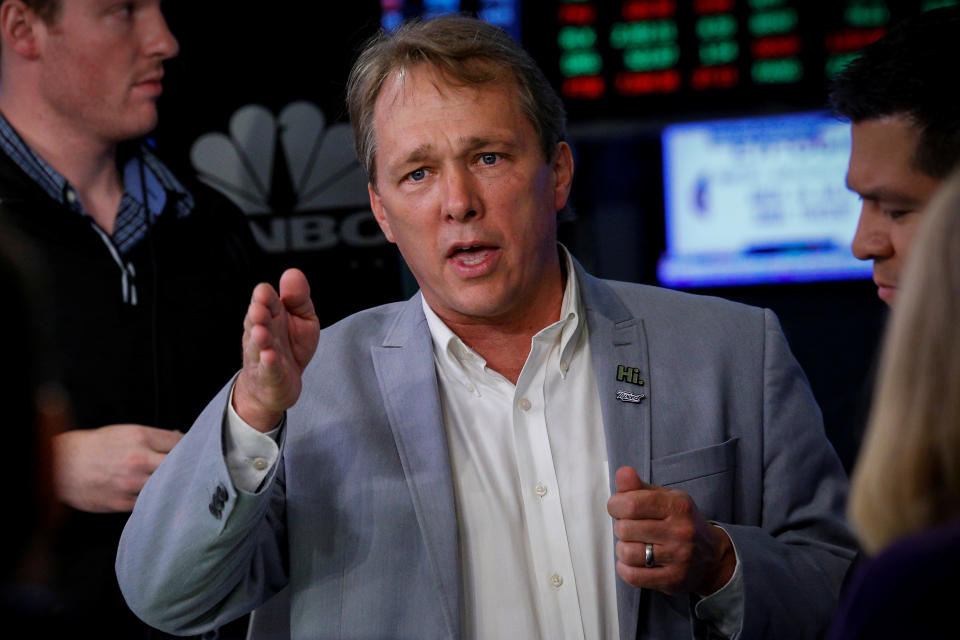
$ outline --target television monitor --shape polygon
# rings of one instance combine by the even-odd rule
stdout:
[[[689,288],[870,278],[873,265],[853,258],[850,247],[860,210],[859,198],[844,186],[851,141],[849,125],[824,112],[805,112],[674,124],[664,128],[661,136],[663,161],[666,249],[657,265],[658,279],[666,287]]]

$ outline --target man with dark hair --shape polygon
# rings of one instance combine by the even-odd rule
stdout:
[[[841,517],[846,479],[824,434],[816,404],[771,312],[719,300],[592,278],[557,241],[557,212],[566,205],[574,171],[561,102],[530,57],[502,31],[475,19],[452,16],[408,24],[371,42],[355,64],[348,87],[348,104],[375,216],[388,240],[396,244],[421,287],[413,299],[360,312],[320,332],[306,279],[297,269],[284,272],[277,292],[265,282],[255,287],[244,323],[244,366],[233,384],[224,388],[144,487],[121,539],[116,572],[131,608],[151,624],[177,632],[198,632],[266,603],[286,586],[290,601],[278,628],[252,627],[265,638],[280,637],[286,625],[294,638],[680,638],[684,637],[813,638],[825,629],[854,549]]]
[[[955,6],[926,12],[897,24],[881,39],[868,47],[833,79],[830,98],[834,111],[852,122],[852,149],[847,179],[848,187],[862,197],[863,205],[852,248],[856,258],[874,261],[874,277],[879,297],[890,305],[894,301],[901,272],[914,234],[919,225],[919,213],[949,172],[960,160],[960,105],[944,88],[950,86],[960,54],[960,7]]]
[[[124,605],[111,566],[122,526],[145,480],[181,437],[208,397],[229,377],[236,347],[214,319],[224,312],[242,316],[246,293],[255,281],[252,266],[254,246],[242,214],[211,190],[177,179],[142,139],[157,123],[156,101],[162,91],[163,63],[178,53],[178,44],[167,27],[158,0],[119,2],[112,0],[3,0],[0,6],[0,197],[4,211],[0,234],[13,228],[44,265],[53,303],[39,321],[47,326],[57,375],[70,400],[75,428],[53,438],[54,483],[58,498],[70,508],[55,545],[57,585],[73,609],[77,635],[104,638],[156,637]],[[195,359],[194,352],[201,347],[219,353],[216,358]]]

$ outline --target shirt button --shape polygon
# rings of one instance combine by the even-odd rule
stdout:
[[[74,203],[77,199],[76,193],[72,190],[67,190],[66,195],[66,199],[70,204]]]
[[[541,497],[541,498],[547,494],[548,490],[547,486],[545,484],[538,482],[535,487],[535,492],[537,496]]]
[[[261,457],[259,457],[254,459],[252,463],[254,468],[259,471],[264,470],[268,465],[267,460]]]
[[[526,411],[530,409],[532,405],[530,401],[526,398],[521,398],[518,402],[518,406],[521,410]]]
[[[569,363],[565,360],[561,360],[560,364],[560,368],[563,372],[567,372],[569,368]]]
[[[556,573],[551,576],[550,581],[553,587],[559,588],[563,583],[563,577]]]
[[[475,386],[471,383],[466,383],[465,387],[467,391],[473,393],[475,390]]]

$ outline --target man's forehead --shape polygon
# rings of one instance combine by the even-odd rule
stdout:
[[[469,99],[476,99],[487,92],[507,90],[514,90],[519,100],[519,93],[515,80],[511,77],[496,77],[484,82],[469,83],[459,79],[431,64],[425,62],[412,65],[400,65],[387,74],[378,93],[374,109],[394,107],[407,101],[414,101],[435,96],[448,97],[459,95]]]
[[[865,198],[910,206],[922,206],[939,181],[921,171],[916,167],[916,153],[921,131],[909,116],[896,114],[857,122],[851,126],[852,148],[846,181],[849,188]]]
[[[907,116],[891,115],[853,123],[851,127],[851,138],[852,146],[850,162],[850,172],[854,174],[864,173],[871,174],[895,174],[907,176],[916,172],[914,161],[920,133],[919,129]]]
[[[466,113],[476,116],[476,126],[483,129],[482,136],[488,136],[492,124],[489,118],[482,118],[481,113],[493,117],[506,115],[509,120],[521,112],[519,96],[513,83],[498,81],[466,85],[447,78],[440,72],[423,64],[412,68],[400,68],[393,72],[385,79],[375,104],[373,118],[374,135],[379,141],[378,127],[388,126],[404,114],[420,114],[434,127],[442,129],[445,123],[443,117],[438,117],[430,111],[446,106],[450,108],[450,118],[457,107],[467,106]],[[404,135],[410,132],[401,128],[390,132]],[[491,104],[499,104],[506,108],[488,109]],[[472,103],[477,104],[477,110],[472,110]]]

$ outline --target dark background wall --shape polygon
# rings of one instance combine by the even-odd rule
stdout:
[[[393,249],[382,237],[369,210],[365,183],[350,144],[336,144],[329,136],[337,125],[341,134],[347,123],[344,101],[344,84],[358,48],[379,29],[380,9],[378,0],[351,0],[347,2],[288,2],[269,4],[247,0],[205,0],[201,2],[170,2],[163,5],[168,21],[181,46],[180,56],[168,63],[159,126],[154,136],[161,155],[182,172],[202,173],[190,157],[201,137],[213,134],[228,137],[244,167],[269,154],[259,136],[237,137],[231,127],[238,112],[253,109],[264,118],[272,118],[274,148],[268,174],[257,181],[240,171],[247,204],[261,204],[260,211],[247,214],[256,237],[267,250],[268,276],[275,280],[285,267],[298,266],[309,275],[322,322],[326,325],[357,310],[396,299],[400,294],[400,268]],[[327,175],[313,176],[312,189],[293,171],[284,154],[284,114],[297,103],[311,105],[323,118],[315,132],[306,122],[296,142],[305,148],[318,141],[317,156],[345,150],[347,159],[338,155],[324,167]],[[311,191],[324,190],[348,192],[338,205],[302,206]]]
[[[167,3],[164,10],[181,45],[181,55],[169,64],[160,125],[154,136],[160,154],[180,171],[204,173],[211,165],[196,162],[198,142],[213,133],[235,174],[260,176],[259,184],[233,196],[247,205],[249,220],[268,251],[268,276],[274,278],[287,266],[300,266],[309,276],[324,325],[359,309],[408,296],[413,288],[394,249],[382,239],[368,210],[363,176],[353,158],[330,152],[334,146],[343,148],[343,92],[347,73],[361,43],[379,28],[381,6],[377,0],[330,3],[287,3],[268,5],[246,1],[207,0],[201,3]],[[659,130],[666,123],[678,120],[824,107],[826,99],[823,78],[785,91],[751,92],[671,100],[662,96],[586,104],[570,101],[570,137],[577,163],[571,214],[560,223],[560,237],[587,268],[599,276],[656,284],[655,265],[665,246]],[[853,462],[867,405],[870,373],[885,311],[868,280],[701,290],[697,291],[774,309],[822,407],[828,432],[848,469]],[[556,68],[556,2],[523,2],[522,27],[524,42],[558,86],[563,82]],[[330,162],[323,177],[313,179],[314,187],[336,192],[329,203],[313,204],[283,145],[298,145],[302,156],[313,140],[284,138],[289,129],[317,132],[318,139],[332,143],[309,152]],[[802,28],[808,33],[829,27],[808,19]],[[272,134],[273,150],[266,154],[261,147]],[[237,127],[237,113],[244,114],[246,126]]]

